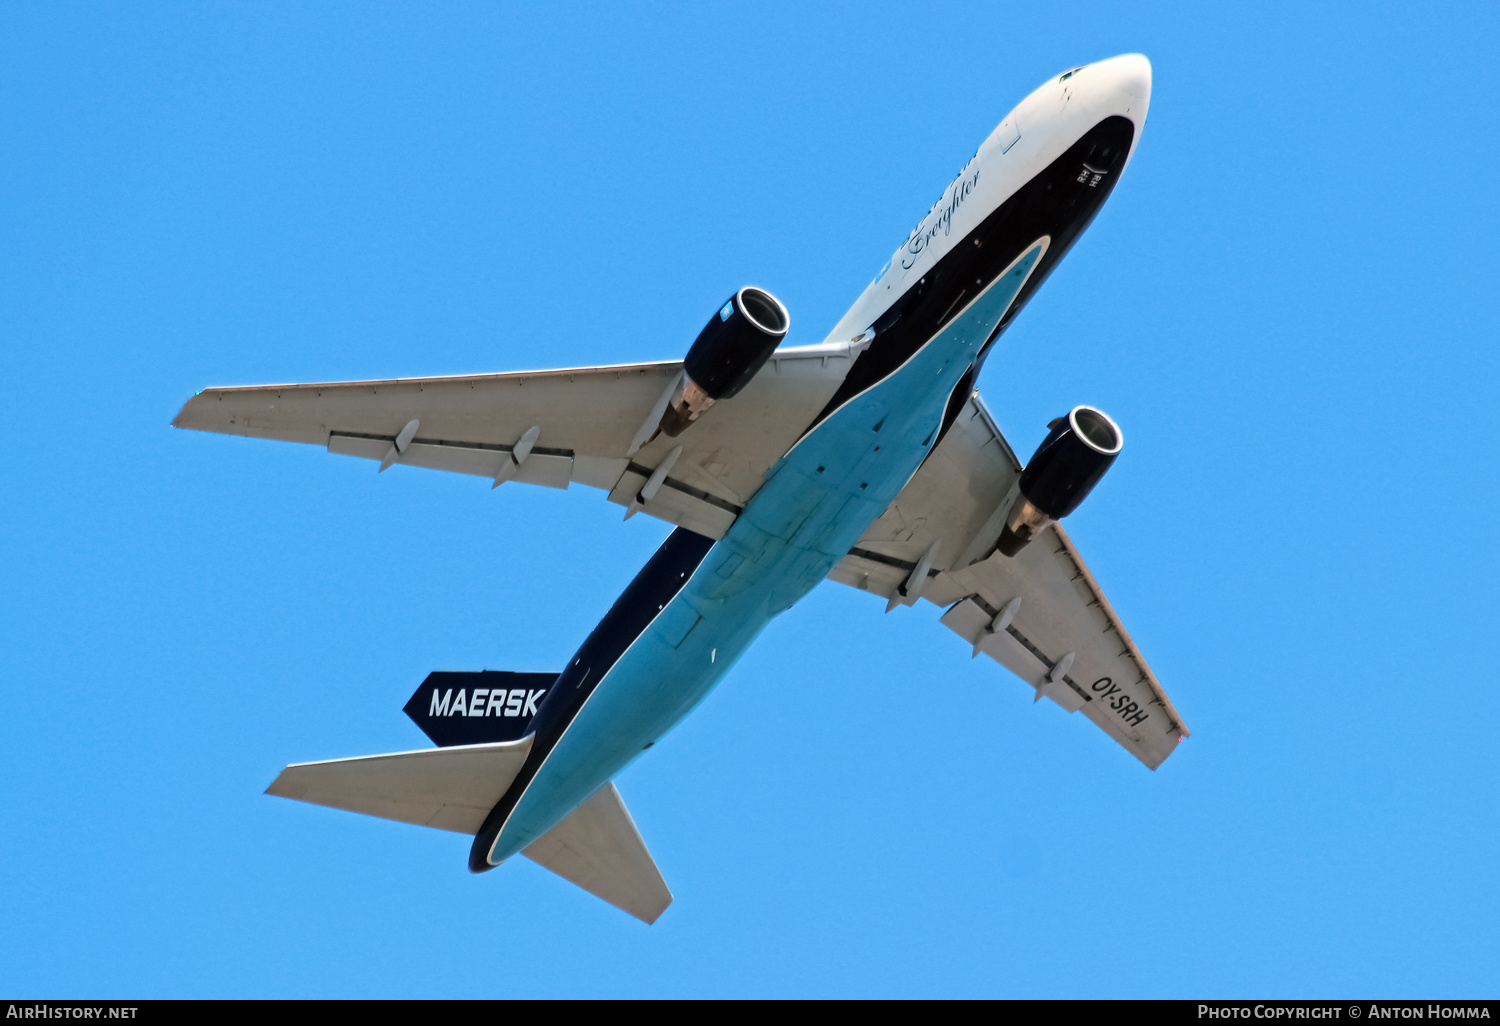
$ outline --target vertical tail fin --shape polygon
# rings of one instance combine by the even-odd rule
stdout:
[[[557,674],[523,673],[487,670],[475,672],[434,671],[426,678],[404,707],[404,711],[429,738],[440,747],[519,740],[527,734],[539,703],[555,682]]]

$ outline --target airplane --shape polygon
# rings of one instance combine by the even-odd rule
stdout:
[[[600,489],[630,517],[645,513],[677,526],[559,673],[433,672],[404,710],[437,748],[287,765],[266,793],[473,836],[468,868],[482,873],[521,853],[643,921],[653,923],[674,899],[612,781],[700,703],[770,623],[826,578],[884,598],[886,612],[924,600],[946,607],[940,623],[1068,713],[1081,713],[1153,771],[1189,732],[1061,524],[1116,461],[1124,436],[1104,412],[1082,404],[1059,416],[1029,462],[1018,460],[974,386],[998,339],[1101,209],[1131,158],[1146,120],[1152,83],[1149,60],[1133,53],[1072,69],[1043,84],[1002,120],[821,344],[785,347],[789,313],[769,291],[746,285],[718,306],[681,361],[499,374],[202,389],[183,406],[174,427],[307,443],[389,467],[399,464],[561,489],[577,483]]]

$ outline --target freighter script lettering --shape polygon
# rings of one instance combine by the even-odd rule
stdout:
[[[953,215],[973,191],[980,175],[980,169],[976,166],[971,173],[968,168],[976,162],[972,158],[969,164],[917,226],[903,247],[901,263],[903,270],[910,270],[939,234],[947,237],[951,231]]]

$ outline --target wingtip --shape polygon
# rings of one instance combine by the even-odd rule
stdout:
[[[197,396],[195,396],[186,401],[173,418],[170,423],[170,427],[179,428],[184,428],[183,419],[187,412],[189,407]]]
[[[632,913],[636,917],[649,926],[654,924],[672,903],[675,898],[669,894],[665,903],[657,910],[648,916],[637,913]]]

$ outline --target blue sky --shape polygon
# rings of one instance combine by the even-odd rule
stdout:
[[[0,368],[9,382],[0,600],[0,991],[31,996],[1496,996],[1500,902],[1496,735],[1496,255],[1495,6],[1213,5],[44,5],[0,11]],[[1088,401],[1122,423],[1126,451],[1068,528],[1195,735],[1156,773],[958,643],[928,604],[883,615],[880,600],[827,583],[771,626],[716,693],[617,782],[678,900],[650,929],[524,860],[471,877],[464,838],[262,796],[284,763],[423,746],[400,707],[429,669],[557,670],[669,529],[584,489],[556,492],[342,459],[312,448],[170,430],[180,403],[204,385],[443,374],[678,358],[725,295],[746,282],[772,289],[792,311],[791,342],[817,342],[1003,114],[1044,79],[1073,65],[1135,50],[1156,67],[1150,124],[1111,203],[1003,340],[979,386],[1017,450],[1029,454],[1059,411]]]

